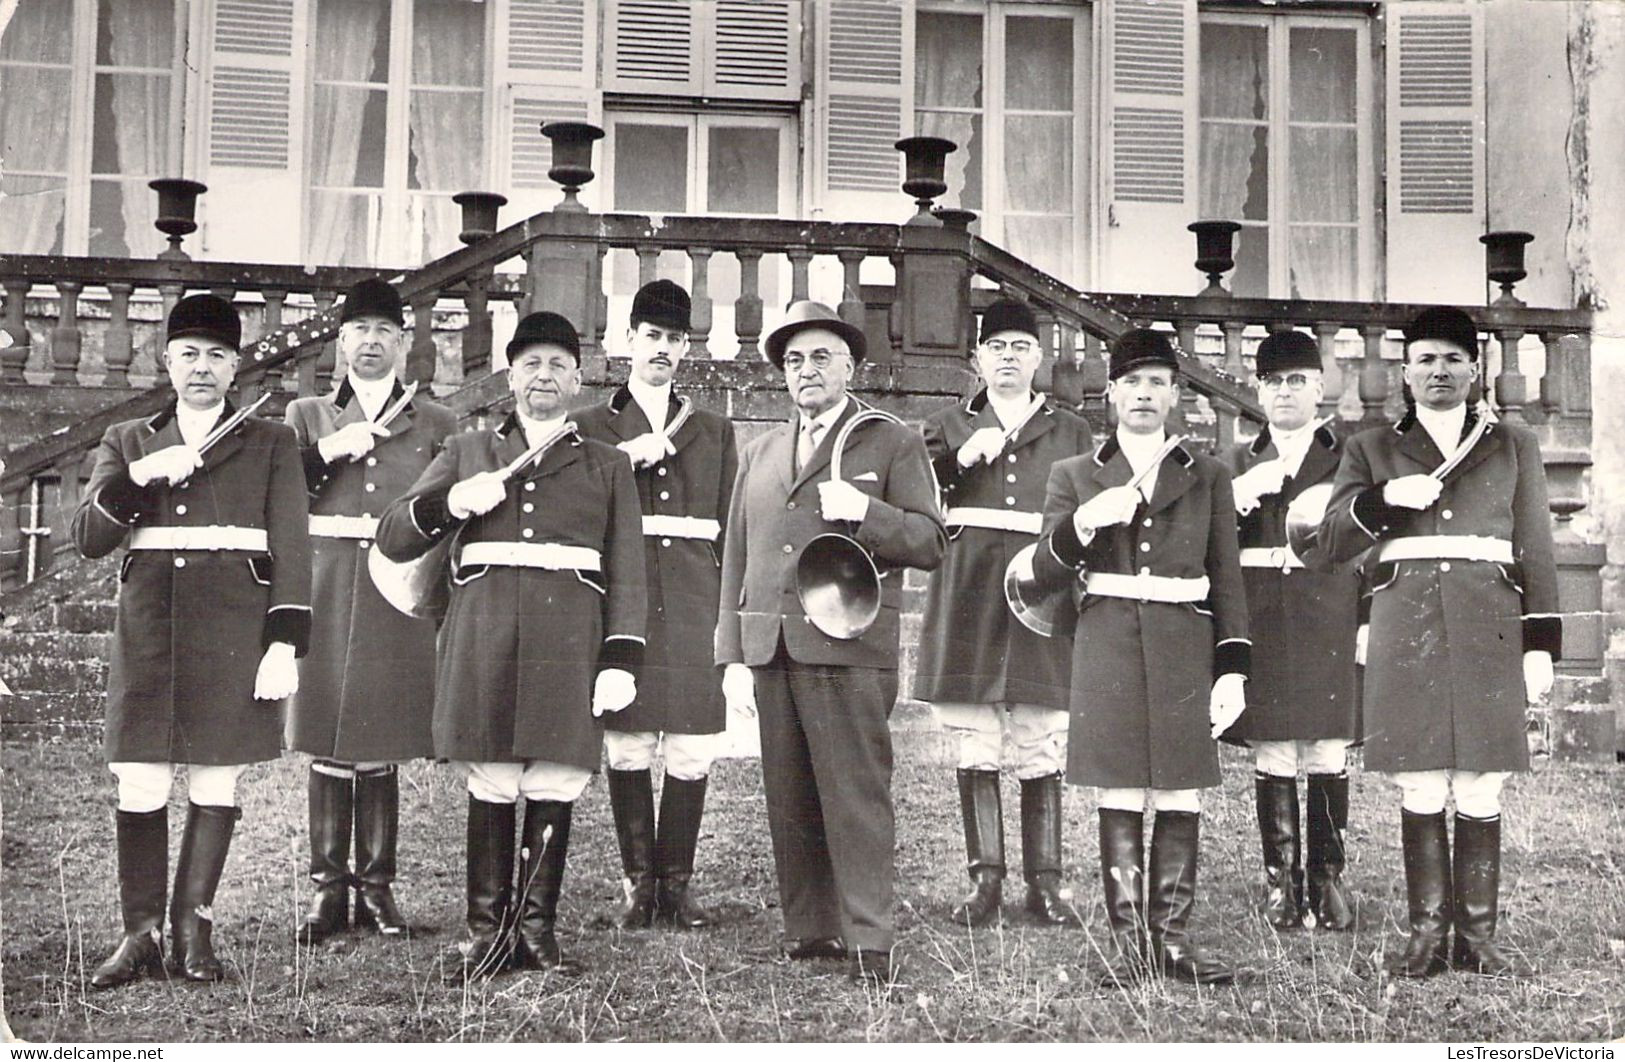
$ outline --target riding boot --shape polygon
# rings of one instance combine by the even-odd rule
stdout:
[[[1403,978],[1425,978],[1445,971],[1448,967],[1448,944],[1452,920],[1451,855],[1445,815],[1443,811],[1432,814],[1419,814],[1402,809],[1402,843],[1408,898],[1410,937],[1403,954],[1389,969],[1393,976]]]
[[[623,929],[642,929],[652,925],[656,902],[656,885],[653,862],[656,837],[656,822],[650,770],[619,770],[611,768],[607,773],[609,794],[625,878],[629,885],[622,905],[616,915],[616,923]]]
[[[397,907],[391,888],[397,872],[399,785],[396,765],[389,765],[380,769],[357,772],[355,782],[356,884],[355,924],[358,928],[374,930],[384,936],[401,937],[408,935],[409,926]]]
[[[562,956],[555,934],[556,914],[566,863],[573,806],[571,802],[526,799],[520,881],[517,962],[523,969],[554,970],[572,977],[585,971],[582,964]]]
[[[1200,813],[1158,810],[1153,827],[1149,890],[1149,926],[1153,961],[1166,975],[1195,984],[1230,983],[1236,972],[1222,960],[1210,954],[1190,939],[1188,925],[1194,907],[1199,849]]]
[[[1020,781],[1024,874],[1027,884],[1025,908],[1040,924],[1056,926],[1081,924],[1081,920],[1071,904],[1061,896],[1061,872],[1062,777],[1059,773]]]
[[[664,780],[659,816],[655,856],[657,915],[679,928],[701,928],[716,923],[716,916],[693,898],[689,891],[707,787],[707,777],[684,781],[667,774]]]
[[[191,802],[176,871],[170,911],[172,946],[168,959],[170,970],[195,983],[224,980],[224,971],[212,948],[212,905],[229,848],[235,824],[241,816],[240,808],[201,805]]]
[[[128,983],[147,973],[162,972],[162,931],[167,881],[167,807],[150,812],[117,811],[116,822],[119,888],[124,935],[113,954],[96,969],[90,982],[94,989],[109,989]]]
[[[1318,928],[1335,931],[1347,931],[1355,925],[1355,903],[1341,877],[1346,864],[1346,837],[1349,803],[1349,780],[1346,774],[1308,774],[1307,795],[1307,903]]]
[[[968,870],[974,889],[950,911],[950,918],[957,923],[973,927],[986,925],[999,914],[1005,868],[1004,838],[999,770],[958,769],[957,776],[966,846]]]
[[[1102,807],[1099,811],[1099,843],[1100,863],[1106,910],[1113,947],[1101,983],[1123,986],[1140,981],[1148,974],[1144,888],[1144,815],[1140,812]]]
[[[1458,814],[1455,819],[1454,865],[1454,906],[1455,938],[1453,962],[1457,968],[1492,976],[1515,978],[1532,976],[1533,972],[1527,964],[1502,950],[1496,941],[1500,863],[1500,817],[1481,819]]]
[[[470,794],[468,801],[466,875],[467,921],[470,937],[445,959],[455,981],[494,977],[510,967],[513,952],[512,889],[514,866],[515,804],[484,802]]]
[[[351,880],[349,866],[354,778],[351,774],[342,777],[319,770],[313,765],[309,771],[308,792],[309,835],[311,852],[310,876],[317,888],[302,923],[295,929],[298,944],[312,945],[346,929],[349,921],[349,892]]]
[[[1265,920],[1278,931],[1302,927],[1302,901],[1303,875],[1300,862],[1300,825],[1296,778],[1260,774],[1255,775],[1256,810],[1262,846],[1266,890],[1263,909]]]

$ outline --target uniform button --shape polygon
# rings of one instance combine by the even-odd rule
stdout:
[[[1147,542],[1140,543],[1140,548],[1141,552],[1149,552],[1151,548],[1151,544]]]
[[[1017,457],[1014,453],[1007,456],[1007,461],[1010,463],[1014,463],[1017,461]]]
[[[659,495],[660,500],[669,500],[671,494],[667,491],[662,491]]]
[[[1012,496],[1007,496],[1005,500],[1006,504],[1013,506],[1016,504],[1016,499]]]
[[[176,557],[174,560],[174,566],[178,569],[186,567],[186,559],[183,557]]]
[[[363,540],[359,543],[359,547],[361,551],[366,551],[371,543],[365,540]]]
[[[534,511],[534,504],[530,502],[525,502],[522,507],[522,511],[525,513],[530,513]]]
[[[789,544],[785,544],[782,548],[783,553],[788,554],[794,553],[793,546]]]
[[[670,547],[671,543],[671,539],[667,538],[662,538],[661,543],[662,547]]]
[[[375,492],[377,488],[375,483],[368,483],[364,486],[367,493]]]
[[[368,456],[366,463],[368,467],[375,467],[378,463],[376,456]]]
[[[1151,574],[1151,570],[1148,566],[1144,566],[1139,569],[1139,574],[1143,576],[1148,576]]]
[[[665,477],[667,475],[667,471],[666,467],[662,466],[657,468],[657,475],[661,477]]]
[[[190,484],[188,480],[188,482],[184,482],[179,485],[179,490],[185,490],[189,489]]]
[[[1013,473],[1007,475],[1007,482],[1011,483],[1015,483],[1017,479],[1016,475]]]
[[[1451,565],[1449,561],[1445,561],[1440,564],[1440,572],[1448,573],[1451,569]]]
[[[1143,522],[1143,527],[1148,528],[1153,527],[1153,522],[1151,518],[1146,518]]]
[[[183,504],[176,505],[175,511],[177,515],[185,515],[187,511],[187,506]]]
[[[536,489],[534,482],[527,482],[525,485],[525,490],[528,492],[532,492]]]
[[[372,519],[371,514],[365,512],[361,514],[361,519],[367,520],[368,519]]]
[[[534,531],[530,528],[526,528],[521,531],[522,538],[529,539],[534,537]]]
[[[1442,519],[1449,520],[1453,518],[1453,512],[1448,509],[1444,509],[1441,514]]]
[[[792,500],[787,502],[787,509],[792,510],[797,509],[797,503]]]

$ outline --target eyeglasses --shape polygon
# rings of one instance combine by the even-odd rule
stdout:
[[[1287,374],[1273,373],[1259,378],[1259,385],[1264,389],[1274,391],[1286,390],[1292,392],[1298,392],[1303,390],[1310,384],[1310,379],[1305,373],[1295,373]]]
[[[1017,340],[1008,342],[996,339],[987,341],[981,345],[986,351],[996,356],[1001,355],[1008,350],[1017,355],[1027,355],[1039,349],[1038,344],[1028,340]]]
[[[785,372],[798,372],[809,361],[815,369],[821,371],[828,369],[835,357],[845,355],[847,351],[834,351],[824,348],[818,348],[805,355],[798,353],[788,353],[781,359]]]

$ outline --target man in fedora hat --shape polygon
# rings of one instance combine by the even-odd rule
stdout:
[[[1256,764],[1255,799],[1265,870],[1264,917],[1277,929],[1298,928],[1308,912],[1314,926],[1345,931],[1354,925],[1354,908],[1342,882],[1348,809],[1347,745],[1358,736],[1359,717],[1355,681],[1355,650],[1359,588],[1356,572],[1333,569],[1320,548],[1310,547],[1302,557],[1288,546],[1287,508],[1313,486],[1329,491],[1343,445],[1332,425],[1314,422],[1325,389],[1317,341],[1302,332],[1286,331],[1266,336],[1256,351],[1256,391],[1269,423],[1251,443],[1238,443],[1224,455],[1232,473],[1253,649],[1253,672],[1247,688],[1249,708],[1225,739],[1251,744]],[[1307,774],[1307,862],[1301,860],[1297,776],[1300,769]]]
[[[790,420],[746,446],[730,503],[715,651],[730,708],[760,713],[763,776],[789,956],[793,959],[851,957],[851,975],[889,984],[892,976],[894,821],[890,790],[892,751],[887,718],[895,701],[903,566],[930,570],[939,563],[946,543],[931,465],[920,435],[896,423],[868,422],[851,434],[841,458],[842,479],[829,476],[834,440],[860,407],[847,390],[865,351],[864,334],[818,302],[799,301],[765,340],[767,359],[780,371],[797,410]],[[798,598],[796,576],[799,555],[816,536],[848,530],[882,571],[878,619],[863,633],[843,641],[812,625]]]
[[[1389,773],[1401,790],[1402,839],[1411,933],[1406,950],[1390,968],[1395,976],[1421,978],[1455,967],[1497,976],[1527,976],[1527,964],[1496,941],[1500,860],[1500,792],[1508,773],[1528,769],[1525,708],[1549,695],[1562,632],[1544,466],[1533,431],[1494,419],[1467,401],[1480,372],[1477,327],[1469,315],[1453,306],[1426,309],[1406,326],[1404,371],[1409,410],[1397,425],[1368,429],[1349,440],[1319,534],[1334,561],[1376,552],[1366,563],[1373,590],[1363,695],[1366,767]],[[1453,859],[1444,807],[1453,794],[1456,814]]]
[[[302,689],[291,701],[285,740],[289,748],[313,756],[308,779],[310,871],[316,892],[296,935],[300,943],[315,943],[348,927],[350,887],[355,889],[355,926],[390,937],[405,936],[408,927],[395,902],[391,885],[396,875],[400,761],[434,756],[431,729],[434,689],[435,624],[432,619],[408,617],[389,604],[372,584],[366,561],[384,508],[414,483],[456,429],[456,415],[421,391],[408,396],[397,375],[404,344],[404,314],[400,296],[389,283],[372,277],[356,283],[344,296],[337,342],[347,373],[333,394],[294,399],[284,415],[300,443],[310,498],[313,553],[314,649],[301,666]],[[354,824],[355,872],[348,865]]]
[[[950,542],[942,566],[931,576],[913,695],[928,702],[958,744],[958,783],[972,891],[950,914],[955,921],[978,927],[998,916],[1005,868],[1000,766],[1005,734],[1010,736],[1021,793],[1021,831],[1027,912],[1044,925],[1078,924],[1078,914],[1061,894],[1062,773],[1065,766],[1070,645],[1063,639],[1042,637],[1016,621],[1003,599],[1004,572],[1016,553],[1039,539],[1048,473],[1053,462],[1090,451],[1091,434],[1087,421],[1032,390],[1033,377],[1043,357],[1037,320],[1026,303],[1000,298],[983,313],[974,362],[985,386],[972,398],[938,410],[925,421],[925,439],[943,492]]]
[[[276,704],[299,687],[295,660],[309,646],[311,573],[305,485],[293,432],[282,425],[248,417],[220,435],[235,413],[227,396],[240,362],[240,323],[234,306],[211,294],[180,299],[168,317],[163,363],[177,398],[154,417],[116,423],[104,434],[88,486],[72,521],[72,537],[81,554],[94,559],[125,545],[108,689],[104,752],[119,785],[116,824],[120,894],[125,934],[114,953],[91,975],[93,988],[109,989],[160,969],[167,864],[168,798],[175,764],[188,765],[188,813],[169,910],[171,933],[169,970],[189,981],[221,981],[225,973],[212,948],[213,902],[238,817],[237,779],[248,764],[276,760],[281,752],[281,716]]]
[[[379,527],[377,546],[390,560],[409,561],[454,535],[450,605],[442,628],[433,727],[435,755],[458,763],[467,775],[467,910],[470,939],[451,959],[454,977],[486,977],[508,968],[579,970],[580,964],[563,957],[554,931],[575,802],[601,762],[603,713],[619,711],[633,701],[644,644],[646,601],[641,519],[632,468],[621,451],[579,434],[565,412],[580,387],[578,335],[569,321],[554,312],[537,312],[523,318],[507,348],[514,411],[494,429],[473,429],[454,436],[410,490],[388,508]],[[517,902],[514,897],[516,805],[524,799]]]
[[[714,916],[689,894],[708,776],[727,717],[717,673],[712,665],[723,529],[738,464],[732,421],[676,393],[672,381],[687,350],[691,308],[688,293],[670,280],[657,280],[643,286],[634,299],[626,338],[631,361],[629,380],[607,402],[584,411],[577,418],[584,435],[619,447],[633,462],[641,510],[649,599],[647,640],[637,702],[606,720],[605,740],[610,798],[627,887],[626,900],[616,919],[623,929],[647,928],[657,916],[683,929],[711,925]],[[665,772],[657,824],[650,770],[658,747],[663,751]]]
[[[1110,344],[1108,398],[1117,417],[1116,431],[1090,455],[1061,460],[1051,471],[1045,512],[1048,529],[1035,552],[1033,578],[1040,589],[1069,592],[1077,610],[1073,642],[1068,781],[1099,787],[1100,864],[1114,952],[1106,977],[1121,984],[1155,971],[1198,984],[1228,982],[1233,970],[1191,940],[1188,925],[1195,900],[1199,847],[1200,791],[1221,781],[1214,739],[1244,711],[1250,649],[1230,475],[1219,462],[1167,437],[1165,426],[1179,399],[1179,360],[1167,336],[1147,329],[1131,329]],[[1155,815],[1148,868],[1143,849],[1144,812],[1149,807]]]

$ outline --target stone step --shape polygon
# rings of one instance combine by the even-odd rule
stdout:
[[[0,634],[0,676],[14,691],[43,693],[93,691],[99,694],[105,688],[112,640],[110,634],[87,634],[58,631],[12,631]]]
[[[117,613],[117,605],[115,599],[101,600],[69,600],[53,604],[47,612],[46,623],[37,628],[81,634],[109,634],[113,631]]]
[[[83,731],[94,730],[99,734],[104,717],[104,698],[101,692],[80,691],[73,693],[55,693],[21,692],[9,697],[0,697],[0,720],[7,726],[56,726]]]

